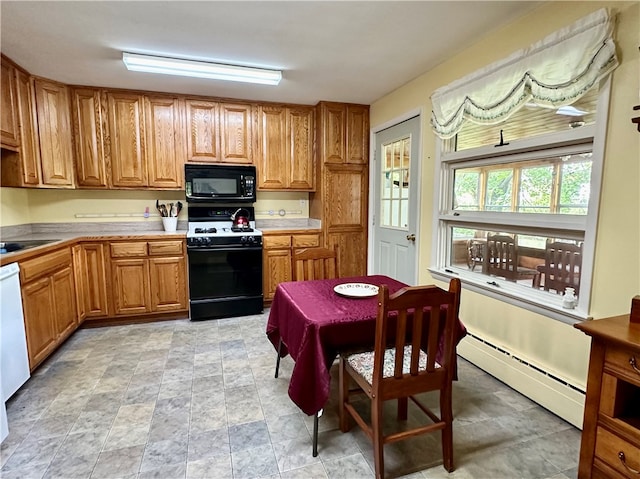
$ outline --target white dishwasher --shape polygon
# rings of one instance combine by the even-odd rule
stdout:
[[[30,377],[24,321],[19,278],[19,267],[17,263],[13,263],[0,268],[0,382],[2,399],[0,409],[1,420],[0,429],[0,443],[8,434],[8,427],[5,403]]]

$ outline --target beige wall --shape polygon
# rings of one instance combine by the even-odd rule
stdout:
[[[423,108],[422,127],[423,154],[422,175],[422,216],[419,252],[420,278],[422,284],[434,282],[428,271],[432,241],[432,217],[427,213],[433,211],[434,160],[436,139],[430,129],[429,118],[431,107],[429,97],[434,90],[537,41],[549,34],[604,6],[618,12],[616,41],[621,64],[613,74],[613,78],[594,271],[591,312],[595,319],[629,312],[631,297],[640,293],[640,148],[640,135],[629,119],[635,115],[631,106],[639,104],[640,40],[639,2],[549,2],[504,28],[490,33],[483,39],[437,67],[374,103],[371,108],[371,126],[375,128],[418,108]],[[503,346],[560,377],[584,386],[586,379],[589,344],[587,337],[570,326],[481,295],[464,290],[460,316],[470,331]]]
[[[179,218],[186,220],[186,208],[184,191],[129,191],[117,190],[111,191],[87,190],[0,188],[0,226],[10,226],[31,223],[111,222],[116,221],[157,221],[157,218],[146,219],[140,216],[148,206],[150,213],[157,214],[155,207],[156,199],[163,203],[182,201],[185,206]],[[279,218],[278,211],[282,209],[287,213],[285,218],[309,218],[308,192],[259,192],[255,206],[257,218]],[[85,215],[104,215],[105,217],[90,217]],[[268,214],[269,210],[274,212],[273,217]],[[113,217],[116,213],[121,216]]]

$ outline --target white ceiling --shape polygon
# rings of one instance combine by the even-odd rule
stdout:
[[[291,2],[269,1],[11,1],[1,0],[1,52],[33,74],[71,84],[196,94],[211,96],[309,104],[322,100],[370,104],[437,65],[450,55],[463,49],[476,39],[526,13],[541,2],[517,1],[355,1],[301,1]],[[126,71],[121,59],[122,51],[189,58],[283,69],[283,80],[279,86],[251,85]]]

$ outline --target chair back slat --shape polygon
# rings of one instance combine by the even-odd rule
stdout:
[[[411,345],[411,359],[410,374],[414,376],[418,374],[419,368],[420,350],[423,326],[423,321],[424,311],[420,309],[413,311],[412,331],[413,330]]]

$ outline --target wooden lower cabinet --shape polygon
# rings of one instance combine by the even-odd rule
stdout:
[[[77,317],[74,274],[71,251],[69,247],[47,254],[20,263],[21,272],[22,296],[30,369],[33,370],[60,344],[77,328]]]
[[[135,315],[149,313],[151,312],[150,299],[148,259],[136,258],[134,259],[112,259],[111,264],[114,289],[113,288],[114,311],[115,315]]]
[[[278,284],[282,282],[292,281],[293,275],[293,265],[292,258],[294,250],[304,248],[320,246],[320,233],[284,233],[280,231],[276,233],[267,233],[263,232],[263,293],[265,301],[272,301]]]
[[[185,242],[181,240],[165,240],[161,241],[133,241],[110,243],[114,314],[118,316],[129,316],[180,311],[188,309],[187,296]]]
[[[101,242],[97,243],[82,243],[73,247],[74,259],[74,265],[76,272],[76,283],[78,314],[79,320],[99,318],[106,318],[109,314],[108,300],[109,296],[108,289],[109,281],[106,273],[108,261],[106,250],[109,244]]]

